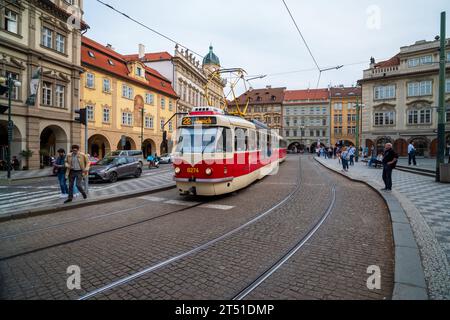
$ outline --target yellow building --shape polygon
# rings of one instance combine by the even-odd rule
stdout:
[[[361,88],[357,87],[351,87],[347,88],[343,87],[334,87],[330,89],[331,117],[331,142],[333,146],[341,140],[346,145],[356,145],[357,112],[356,107],[357,103],[361,104]]]
[[[144,156],[169,152],[171,148],[171,137],[174,133],[176,124],[176,118],[170,120],[176,112],[178,98],[170,82],[155,70],[146,66],[138,59],[134,59],[118,54],[109,46],[104,46],[83,36],[81,53],[82,61],[82,66],[85,70],[81,78],[81,107],[87,109],[88,125],[88,150],[91,155],[97,155],[101,158],[111,151],[120,150],[144,150]],[[168,144],[163,143],[163,131],[167,131]],[[82,150],[84,150],[84,126],[82,132]]]

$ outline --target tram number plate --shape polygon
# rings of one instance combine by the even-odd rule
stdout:
[[[197,168],[188,168],[187,171],[188,173],[193,174],[199,173],[199,169]]]
[[[212,125],[217,124],[217,119],[214,117],[184,117],[182,121],[182,125],[191,125],[195,124],[208,125]]]

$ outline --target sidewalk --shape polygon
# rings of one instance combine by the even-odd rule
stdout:
[[[406,213],[414,233],[415,238],[420,250],[421,257],[430,296],[433,299],[450,299],[450,184],[440,184],[435,182],[434,178],[393,170],[393,190],[392,195],[398,200]],[[374,184],[380,189],[384,187],[382,179],[382,169],[368,168],[366,163],[359,162],[350,168],[350,172],[344,173],[338,160],[317,158],[315,159],[331,169],[351,178]],[[428,160],[428,165],[432,159],[420,159],[419,161]]]
[[[431,170],[435,171],[436,169],[436,159],[424,158],[418,158],[416,159],[417,163],[417,166],[412,166],[410,167],[415,168],[422,169]],[[398,164],[402,166],[408,166],[408,158],[400,158]]]
[[[13,171],[11,172],[11,176],[12,180],[20,180],[38,178],[43,177],[47,177],[52,175],[53,168],[49,167],[47,168],[34,170],[20,171]],[[0,181],[3,180],[7,180],[7,171],[1,171],[0,174]]]

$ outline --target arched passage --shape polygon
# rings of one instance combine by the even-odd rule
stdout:
[[[152,139],[148,139],[143,142],[143,149],[144,157],[146,158],[150,155],[154,155],[157,151],[156,144]]]
[[[408,156],[408,144],[406,140],[402,139],[397,139],[394,144],[394,146],[393,146],[395,151],[399,156],[404,157]]]
[[[288,147],[288,150],[296,152],[300,152],[305,150],[305,145],[299,142],[293,142],[295,143],[291,143]]]
[[[0,160],[6,161],[7,156],[8,142],[8,128],[7,121],[0,120]],[[13,129],[13,134],[11,144],[11,158],[16,157],[20,160],[20,154],[22,150],[22,141],[23,137],[16,125]]]
[[[392,139],[389,137],[382,137],[377,140],[376,147],[377,154],[382,153],[384,152],[385,146],[388,143],[392,143]]]
[[[134,140],[133,139],[129,137],[125,137],[125,144],[123,147],[122,143],[122,139],[121,141],[120,139],[117,145],[117,150],[137,150],[136,148],[136,144]]]
[[[430,156],[428,148],[429,144],[429,143],[427,139],[423,137],[419,137],[417,138],[411,139],[410,143],[411,142],[415,144],[414,145],[416,150],[416,155],[419,156]]]
[[[88,143],[88,148],[90,155],[103,159],[106,155],[107,154],[111,152],[111,146],[108,140],[105,136],[98,134],[97,134],[90,137]]]
[[[51,161],[51,157],[55,157],[59,148],[66,149],[68,144],[68,137],[65,131],[60,127],[55,125],[51,125],[43,129],[40,135],[40,155],[41,165],[48,166],[52,165]],[[67,152],[69,150],[64,150]]]

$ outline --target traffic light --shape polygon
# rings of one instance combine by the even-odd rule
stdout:
[[[87,123],[87,116],[86,109],[84,108],[82,109],[77,110],[76,109],[75,114],[79,115],[75,118],[75,121],[80,123],[84,125],[88,124]]]
[[[0,105],[0,114],[2,114],[6,113],[6,112],[9,108],[8,106],[4,105]]]

